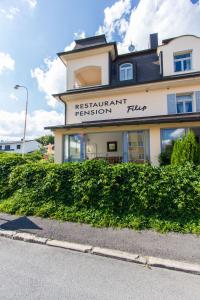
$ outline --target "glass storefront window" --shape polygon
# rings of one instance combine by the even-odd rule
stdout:
[[[64,162],[68,162],[69,158],[69,135],[64,135],[64,142],[63,140],[64,144],[64,150],[63,148],[64,152]]]
[[[147,130],[143,130],[141,131],[137,131],[129,132],[128,145],[128,161],[133,162],[144,163],[144,162],[149,160],[149,133]]]
[[[171,147],[173,142],[174,141],[181,137],[186,133],[186,129],[184,128],[171,128],[169,129],[162,129],[161,132],[161,147],[163,151],[164,149],[165,151],[166,147]]]
[[[81,160],[81,135],[77,135],[79,134],[75,135],[65,135],[64,138],[64,161],[77,161]]]
[[[80,158],[81,150],[81,136],[79,135],[70,135],[69,138],[69,160],[72,161],[76,161],[80,160],[81,156]]]

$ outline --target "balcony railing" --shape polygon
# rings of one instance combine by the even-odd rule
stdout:
[[[121,163],[122,161],[122,155],[113,155],[111,152],[110,154],[106,153],[86,153],[86,159],[89,160],[103,160],[108,161],[108,162],[113,164],[117,163]]]

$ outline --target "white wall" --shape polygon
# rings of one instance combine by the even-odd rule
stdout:
[[[85,122],[89,121],[106,120],[112,119],[133,118],[149,116],[164,115],[168,114],[167,109],[167,94],[176,93],[192,93],[196,91],[200,90],[200,86],[198,85],[189,86],[173,87],[154,90],[136,92],[127,94],[127,93],[111,96],[107,96],[105,91],[105,96],[99,97],[88,97],[86,100],[84,99],[71,100],[67,101],[67,123],[69,124]],[[115,105],[98,107],[80,108],[81,104],[86,105],[84,104],[96,103],[98,104],[107,101],[117,100],[121,100],[126,99],[126,103]],[[81,111],[101,110],[100,109],[110,109],[113,111],[111,113],[106,111],[102,114],[87,115],[81,115]],[[138,105],[142,107],[146,106],[147,107],[144,111],[140,110],[136,111],[128,111],[127,106]],[[195,112],[195,99],[193,96],[194,100],[193,106]],[[79,105],[79,109],[76,109],[76,105]]]
[[[158,47],[158,55],[162,50],[163,54],[163,75],[166,76],[175,75],[184,73],[195,72],[200,71],[200,38],[198,37],[187,35],[189,36],[182,36],[174,39],[167,44],[162,46]],[[174,53],[178,52],[187,51],[192,49],[192,70],[183,72],[174,72]]]
[[[6,151],[5,149],[5,145],[10,145],[10,149],[9,152],[22,153],[23,149],[23,143],[22,145],[21,140],[19,143],[15,142],[17,143],[12,143],[8,141],[7,143],[2,144],[2,150],[0,151]],[[39,150],[41,145],[36,141],[26,141],[24,149],[24,153],[28,153],[33,152],[37,150]],[[20,149],[17,149],[17,145],[20,145],[21,146]]]
[[[67,64],[67,90],[72,89],[74,89],[75,79],[75,71],[82,68],[92,66],[96,66],[101,67],[101,79],[102,85],[110,84],[109,83],[109,57],[108,53],[101,53],[103,54],[90,55],[89,57],[85,57],[74,59],[69,60]]]
[[[87,137],[87,143],[86,145],[90,145],[92,146],[91,149],[96,148],[96,151],[99,157],[101,153],[104,156],[122,156],[122,132],[108,132],[106,133],[102,133],[88,134]],[[117,142],[117,152],[107,152],[107,142],[112,142],[115,141]],[[89,152],[88,155],[89,156],[90,156]],[[92,158],[92,153],[91,156]],[[94,148],[93,146],[94,144]],[[86,147],[87,150],[87,146]]]

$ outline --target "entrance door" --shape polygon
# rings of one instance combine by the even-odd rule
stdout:
[[[132,162],[143,163],[149,160],[149,134],[148,130],[144,130],[140,131],[137,131],[129,132],[128,139],[128,161]]]

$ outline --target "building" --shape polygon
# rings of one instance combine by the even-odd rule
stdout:
[[[163,40],[161,45],[158,45],[158,34],[151,34],[149,49],[118,55],[117,46],[115,42],[108,43],[104,35],[76,40],[74,49],[66,52],[57,53],[67,69],[66,91],[55,95],[56,99],[63,102],[65,107],[65,124],[49,127],[55,134],[55,162],[75,161],[98,158],[104,158],[111,162],[132,161],[142,163],[149,160],[153,165],[158,165],[158,158],[161,151],[174,140],[192,128],[199,142],[200,136],[200,38],[192,35],[185,35]]]
[[[22,155],[23,149],[23,141],[21,140],[19,141],[1,141],[0,144],[0,152],[8,152],[21,153]],[[41,145],[41,144],[34,140],[26,140],[25,143],[24,149],[24,153],[31,153],[35,151],[40,149]]]

